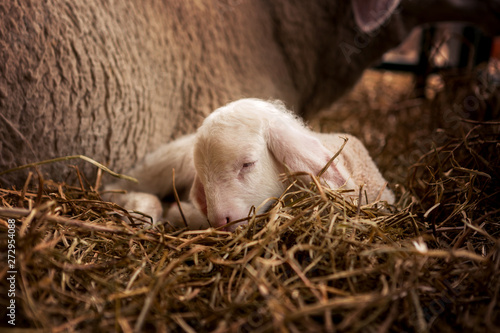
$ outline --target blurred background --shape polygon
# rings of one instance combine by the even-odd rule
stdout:
[[[366,145],[389,181],[402,184],[407,174],[408,168],[435,145],[444,144],[452,133],[457,135],[466,130],[464,126],[469,120],[469,125],[477,122],[498,120],[500,107],[499,87],[500,83],[500,38],[487,36],[479,29],[472,26],[456,23],[444,23],[416,28],[400,46],[384,55],[381,62],[367,70],[351,92],[341,98],[333,107],[318,114],[311,122],[311,126],[317,130],[329,132],[347,132],[358,136]]]

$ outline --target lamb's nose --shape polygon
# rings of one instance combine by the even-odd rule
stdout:
[[[218,217],[213,220],[215,221],[209,221],[212,223],[212,227],[217,228],[223,226],[227,224],[231,221],[231,219],[228,215],[227,217]]]

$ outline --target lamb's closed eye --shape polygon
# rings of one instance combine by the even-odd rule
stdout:
[[[242,163],[240,169],[238,173],[238,178],[241,179],[242,179],[255,168],[257,161],[254,161],[250,162],[246,162]]]
[[[258,161],[253,161],[251,162],[246,162],[242,164],[241,171],[243,172],[247,172],[253,168],[257,162]]]

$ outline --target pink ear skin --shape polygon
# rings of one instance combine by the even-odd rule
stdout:
[[[196,176],[191,189],[190,196],[192,201],[202,213],[206,216],[207,216],[207,207],[206,196],[205,192],[204,187],[199,178],[197,174]]]
[[[270,127],[268,137],[268,146],[270,150],[274,155],[276,159],[288,167],[293,172],[307,172],[314,175],[318,174],[331,158],[334,154],[334,152],[329,151],[319,140],[308,132],[305,128],[288,127],[272,124]],[[346,182],[345,178],[333,164],[332,164],[322,177],[337,187],[343,186]]]
[[[363,32],[370,34],[380,28],[391,16],[395,11],[401,0],[351,0],[356,23]]]

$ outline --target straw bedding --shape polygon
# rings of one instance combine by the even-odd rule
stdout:
[[[0,188],[0,254],[2,262],[7,262],[8,219],[16,219],[16,262],[17,268],[16,328],[29,327],[52,332],[133,331],[184,332],[354,332],[499,331],[500,246],[499,173],[500,123],[498,119],[498,91],[495,82],[486,85],[474,75],[463,92],[448,92],[446,79],[436,94],[417,99],[411,97],[411,90],[390,89],[391,83],[399,87],[406,76],[372,72],[334,111],[319,116],[311,125],[322,130],[346,130],[359,136],[367,145],[397,193],[399,200],[393,207],[382,203],[363,205],[343,199],[341,193],[321,186],[311,175],[311,184],[300,184],[283,195],[268,213],[260,216],[250,215],[249,224],[233,233],[216,230],[167,232],[163,227],[147,228],[149,218],[135,218],[132,224],[123,223],[121,216],[128,215],[121,207],[100,200],[99,183],[90,185],[75,167],[76,186],[51,182],[34,174],[23,189]],[[459,109],[457,121],[447,122],[438,116],[447,105],[459,105],[468,96],[475,96],[485,116],[481,119],[463,119]],[[6,326],[8,270],[0,268],[2,326]],[[389,78],[388,97],[384,101],[369,82],[383,82]]]

